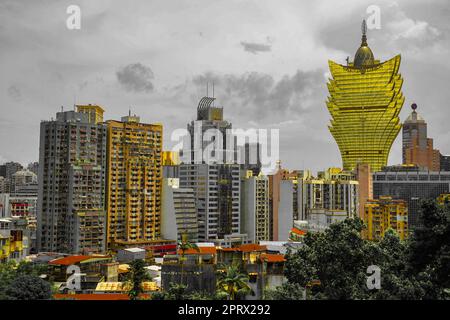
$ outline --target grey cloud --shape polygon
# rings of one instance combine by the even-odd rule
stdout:
[[[271,51],[271,45],[258,43],[243,42],[239,43],[243,46],[244,50],[253,54],[256,54],[260,52],[267,52]]]
[[[150,67],[144,65],[140,63],[133,63],[135,64],[130,64],[122,68],[116,72],[117,79],[124,89],[128,91],[141,92],[145,92],[147,93],[153,91],[154,87],[152,81],[154,77],[153,73]]]
[[[239,116],[266,122],[285,117],[288,112],[295,117],[308,110],[310,101],[324,100],[324,82],[322,72],[318,71],[302,71],[298,70],[294,75],[286,75],[277,81],[270,75],[256,72],[246,73],[242,75],[219,75],[212,73],[208,73],[197,76],[193,79],[194,84],[203,89],[208,81],[210,83],[215,82],[216,95],[226,106],[227,110],[232,109],[233,114],[239,114]]]
[[[9,96],[13,99],[15,100],[19,100],[22,96],[22,94],[20,88],[16,85],[11,85],[8,89],[7,91]]]

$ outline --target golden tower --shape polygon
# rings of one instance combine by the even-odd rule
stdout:
[[[390,149],[401,128],[400,120],[398,116],[404,102],[404,97],[401,91],[403,80],[399,72],[401,57],[398,55],[384,62],[374,59],[374,55],[368,46],[366,37],[367,27],[363,20],[362,29],[362,43],[357,51],[353,63],[347,57],[347,65],[341,65],[329,60],[329,65],[332,77],[327,85],[330,94],[326,103],[332,118],[329,127],[330,131],[337,143],[341,154],[344,170],[354,170],[359,162],[369,164],[373,171],[378,171],[387,164]]]

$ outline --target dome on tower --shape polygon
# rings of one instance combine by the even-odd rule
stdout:
[[[363,20],[362,27],[362,42],[355,55],[354,60],[354,66],[359,68],[373,65],[374,63],[374,56],[372,51],[369,47],[367,43],[367,36],[366,38],[367,26],[365,20]]]

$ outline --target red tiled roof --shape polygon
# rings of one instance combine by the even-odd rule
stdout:
[[[217,252],[216,248],[214,247],[198,247],[199,250],[198,251],[195,249],[189,249],[185,251],[185,254],[216,254]],[[182,250],[178,250],[178,254],[182,254]]]
[[[58,258],[50,261],[49,264],[54,265],[66,265],[66,266],[78,263],[89,259],[96,258],[107,258],[110,256],[94,255],[73,255],[68,257]]]
[[[261,254],[260,257],[260,259],[263,261],[275,263],[273,262],[282,262],[286,261],[284,255],[280,254]]]
[[[244,244],[239,247],[240,251],[244,252],[261,251],[265,251],[267,250],[267,246],[260,245],[256,244]]]
[[[291,232],[301,236],[306,235],[306,232],[302,230],[300,230],[296,228],[293,228],[292,227]]]

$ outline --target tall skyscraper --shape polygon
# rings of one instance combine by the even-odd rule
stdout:
[[[161,238],[161,200],[162,178],[162,146],[163,132],[162,125],[141,123],[139,117],[130,115],[122,118],[121,121],[107,121],[107,132],[108,136],[107,149],[107,166],[108,170],[106,198],[108,222],[107,233],[108,247],[116,248],[148,243]]]
[[[328,109],[332,117],[329,129],[338,145],[345,170],[355,170],[357,163],[366,163],[370,165],[373,171],[377,171],[387,164],[389,153],[392,145],[401,128],[400,120],[398,116],[404,102],[404,97],[401,91],[403,80],[399,74],[400,60],[400,54],[384,62],[375,59],[373,54],[367,43],[366,31],[367,27],[363,20],[362,37],[362,42],[351,63],[347,58],[347,65],[341,65],[329,60],[330,71],[333,78],[329,80],[328,87],[330,95],[327,102]]]
[[[411,106],[413,111],[403,124],[402,137],[403,164],[413,164],[431,171],[440,171],[440,154],[439,150],[433,149],[433,139],[427,137],[427,124],[423,118],[416,112],[417,106],[414,102]]]
[[[40,133],[38,209],[37,214],[38,221],[37,244],[39,251],[45,251],[75,253],[105,252],[105,237],[106,217],[104,209],[105,191],[106,143],[106,128],[103,124],[90,121],[86,113],[70,111],[56,113],[56,120],[41,122]]]
[[[236,156],[236,144],[229,140],[227,129],[231,129],[231,123],[223,119],[223,108],[214,106],[213,103],[215,99],[210,97],[203,97],[198,104],[197,113],[197,119],[188,124],[189,139],[190,143],[181,150],[181,163],[179,168],[180,188],[193,188],[196,201],[196,206],[199,228],[199,241],[214,241],[220,245],[227,245],[244,241],[245,235],[240,234],[240,166],[235,162]]]

